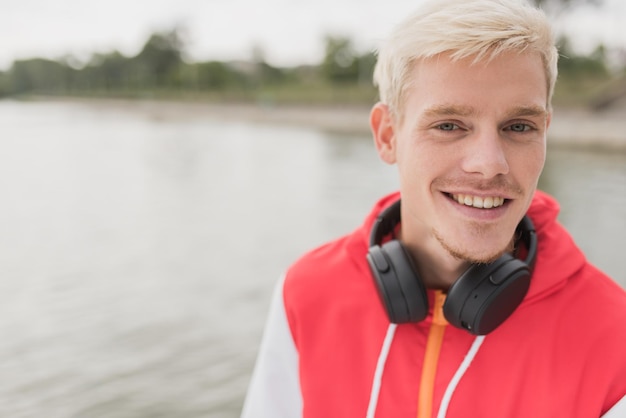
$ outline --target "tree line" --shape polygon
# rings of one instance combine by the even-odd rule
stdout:
[[[104,54],[94,54],[87,64],[78,66],[69,59],[54,60],[41,58],[14,61],[8,71],[0,73],[0,96],[12,96],[24,94],[95,94],[107,92],[120,93],[160,90],[179,91],[220,91],[253,90],[259,87],[312,82],[347,83],[370,81],[375,58],[373,53],[357,54],[348,38],[328,37],[326,41],[326,56],[320,65],[281,68],[268,64],[258,52],[252,61],[224,62],[219,61],[187,62],[184,58],[184,45],[177,30],[163,32],[153,33],[135,56],[127,57],[116,51]]]
[[[61,95],[135,95],[148,92],[168,92],[221,93],[227,96],[246,98],[261,90],[286,88],[298,89],[304,86],[325,86],[331,89],[340,86],[349,86],[369,92],[373,91],[371,80],[376,57],[373,52],[359,53],[350,38],[327,36],[325,40],[325,54],[320,63],[316,65],[282,68],[267,64],[259,50],[250,62],[223,62],[219,61],[189,62],[184,59],[185,45],[176,29],[152,34],[135,56],[127,57],[116,51],[104,54],[94,54],[87,64],[78,66],[69,59],[54,60],[39,58],[15,61],[6,72],[0,72],[0,97],[30,94]],[[591,55],[581,56],[574,53],[564,37],[560,43],[561,58],[559,71],[561,77],[585,77],[600,78],[609,75],[605,50],[601,45]]]

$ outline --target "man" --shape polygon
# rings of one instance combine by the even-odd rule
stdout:
[[[261,349],[244,408],[243,417],[307,417],[311,418],[388,417],[626,417],[626,293],[587,261],[557,220],[558,205],[552,198],[535,190],[546,154],[546,134],[551,118],[551,99],[556,77],[557,52],[544,14],[517,0],[434,0],[400,25],[380,51],[374,78],[382,100],[372,108],[370,120],[376,147],[382,160],[399,168],[400,192],[381,199],[359,230],[308,253],[292,266],[277,287]]]

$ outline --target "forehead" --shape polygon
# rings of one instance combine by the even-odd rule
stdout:
[[[501,54],[491,59],[478,60],[474,57],[453,60],[447,53],[417,61],[412,64],[403,95],[404,108],[417,105],[426,108],[436,106],[443,107],[454,107],[465,113],[477,112],[494,108],[502,109],[540,107],[547,109],[548,93],[547,78],[541,58],[538,54],[514,51]]]

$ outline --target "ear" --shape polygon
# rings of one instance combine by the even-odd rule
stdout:
[[[376,148],[381,159],[388,164],[394,164],[396,161],[396,137],[393,124],[393,119],[390,113],[388,106],[382,103],[378,102],[373,107],[370,113],[370,124],[373,135]]]

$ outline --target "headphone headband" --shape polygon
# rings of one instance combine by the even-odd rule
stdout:
[[[375,221],[370,234],[369,248],[370,248],[381,243],[382,239],[387,235],[393,232],[396,226],[400,223],[401,217],[401,200],[398,200],[382,211],[378,216]]]

